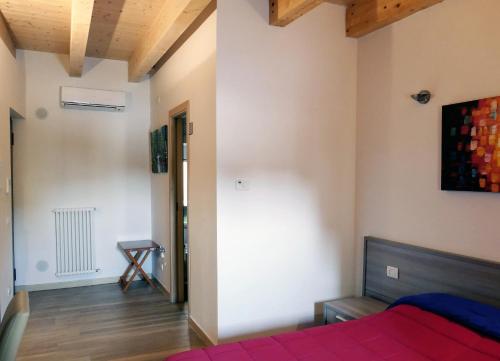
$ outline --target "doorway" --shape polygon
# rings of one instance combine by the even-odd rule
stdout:
[[[13,190],[14,184],[14,145],[15,141],[14,134],[14,120],[12,116],[10,118],[10,168],[11,172],[9,182],[9,189],[11,197],[11,230],[12,252],[13,279],[14,290],[15,288],[15,284],[17,276],[16,274],[15,255],[15,247],[14,224],[15,220],[14,215],[14,188]]]
[[[10,226],[12,250],[12,276],[13,284],[12,293],[15,293],[15,283],[17,278],[15,252],[15,219],[16,221],[15,212],[15,190],[14,181],[16,172],[15,171],[15,153],[16,149],[19,151],[19,146],[16,147],[15,132],[21,124],[19,122],[23,120],[23,117],[17,112],[14,109],[10,108],[9,116],[10,118],[9,126],[10,142],[10,172],[7,186],[8,188],[8,196],[10,197],[11,205]]]
[[[188,201],[188,161],[188,103],[185,103],[170,113],[173,135],[172,150],[173,148],[173,180],[174,184],[175,230],[175,268],[176,300],[180,304],[188,301],[189,279],[189,249],[188,214],[189,210]]]

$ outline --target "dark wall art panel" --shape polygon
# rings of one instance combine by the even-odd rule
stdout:
[[[500,193],[500,140],[498,132],[500,127],[500,121],[498,111],[498,105],[500,101],[500,96],[444,106],[442,112],[442,177],[441,186],[442,190],[487,192]]]
[[[168,173],[168,157],[167,153],[168,145],[168,126],[163,126],[159,129],[155,130],[151,132],[151,139],[150,137],[151,147],[152,171],[154,173]]]

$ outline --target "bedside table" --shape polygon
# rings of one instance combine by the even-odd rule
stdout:
[[[325,324],[341,322],[358,319],[359,318],[384,311],[388,306],[388,304],[369,297],[351,297],[325,302],[323,308],[323,318]]]

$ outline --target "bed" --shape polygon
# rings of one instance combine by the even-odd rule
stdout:
[[[312,328],[300,331],[190,351],[170,357],[167,361],[381,361],[500,361],[500,271],[500,264],[368,237],[365,242],[365,271],[364,294],[392,303],[387,311],[358,320]],[[384,268],[388,265],[398,266],[401,277],[397,280],[386,280]]]

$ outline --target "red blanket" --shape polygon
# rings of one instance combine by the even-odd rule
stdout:
[[[167,361],[343,361],[473,361],[500,361],[500,343],[483,337],[468,329],[434,314],[424,311],[412,306],[402,305],[387,311],[355,321],[329,325],[270,337],[211,347],[201,350],[194,350],[170,357]]]

